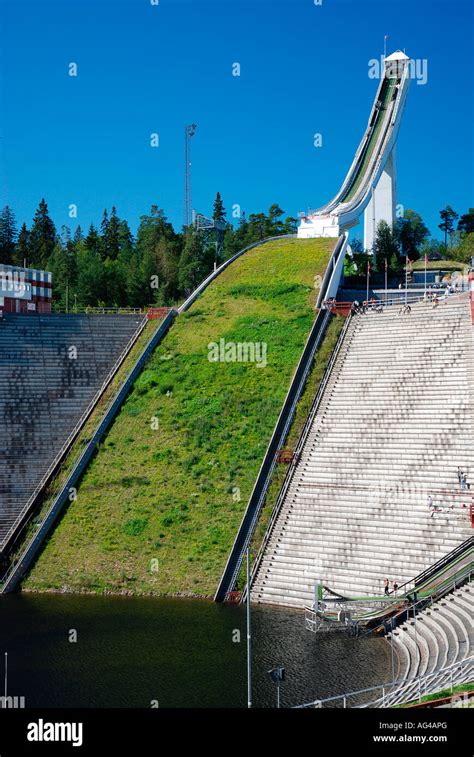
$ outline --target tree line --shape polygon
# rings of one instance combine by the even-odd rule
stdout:
[[[447,259],[469,264],[474,256],[474,208],[469,208],[467,213],[460,215],[449,205],[440,211],[440,223],[438,227],[442,232],[444,237],[443,241],[432,238],[429,230],[418,213],[410,209],[405,210],[404,214],[392,226],[381,220],[378,224],[370,261],[372,270],[380,273],[386,270],[393,274],[398,274],[403,270],[407,258],[413,262],[425,256],[429,259]],[[358,238],[351,242],[354,257],[346,262],[346,271],[347,275],[365,276],[367,267],[367,252]]]
[[[297,219],[290,217],[283,218],[285,212],[276,204],[272,204],[267,213],[242,214],[235,228],[228,220],[219,191],[214,202],[212,219],[216,229],[201,230],[193,225],[176,232],[160,207],[153,205],[148,215],[141,216],[136,236],[132,234],[128,222],[118,216],[116,208],[104,210],[100,226],[91,225],[86,232],[79,226],[73,231],[65,225],[58,231],[49,214],[47,203],[42,198],[29,229],[25,223],[18,229],[13,210],[8,205],[0,211],[0,263],[49,270],[53,275],[53,299],[61,307],[137,307],[173,305],[192,291],[213,269],[215,263],[221,263],[246,246],[269,236],[296,233]]]
[[[219,191],[214,201],[212,219],[215,229],[201,229],[193,225],[176,232],[160,207],[153,205],[148,215],[141,216],[136,236],[132,235],[128,222],[118,216],[116,208],[104,210],[100,226],[91,225],[85,233],[80,225],[73,231],[64,225],[57,231],[44,198],[39,204],[29,229],[24,222],[18,232],[14,212],[8,205],[0,211],[0,263],[50,270],[53,275],[53,298],[60,307],[137,307],[173,305],[188,294],[219,264],[250,244],[266,237],[297,232],[297,219],[290,216],[283,218],[285,212],[276,204],[272,204],[267,213],[242,214],[236,226],[229,223]],[[412,262],[425,255],[432,259],[448,258],[469,264],[474,254],[474,207],[460,217],[449,205],[440,211],[440,227],[444,241],[433,239],[421,216],[413,210],[406,210],[391,228],[384,220],[378,224],[371,259],[372,270],[382,272],[386,268],[393,274],[401,273],[407,256]],[[346,262],[346,275],[365,276],[368,258],[359,239],[351,241],[353,259]]]

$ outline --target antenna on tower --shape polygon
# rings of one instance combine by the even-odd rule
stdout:
[[[184,212],[183,223],[185,227],[191,225],[192,221],[192,201],[191,178],[190,140],[194,135],[198,126],[195,123],[185,126],[185,164],[184,187]]]

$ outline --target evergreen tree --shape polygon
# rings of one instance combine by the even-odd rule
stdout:
[[[282,233],[285,234],[293,234],[297,233],[298,223],[298,219],[290,216],[285,219],[283,226]]]
[[[237,229],[234,230],[232,226],[229,224],[225,231],[224,240],[224,260],[227,260],[248,244],[249,226],[245,212],[243,212],[238,225]]]
[[[91,224],[87,235],[84,241],[85,245],[89,250],[94,252],[100,255],[101,247],[101,242],[100,237],[96,229],[93,224]]]
[[[199,233],[193,226],[188,226],[186,231],[184,248],[179,263],[179,285],[181,290],[187,294],[193,291],[204,278],[209,274],[212,269],[212,260],[210,259],[209,252],[204,248],[202,237]]]
[[[77,255],[78,264],[77,291],[78,304],[82,306],[97,306],[103,303],[109,304],[106,281],[106,270],[99,253],[96,251],[88,248],[84,241],[80,246]]]
[[[444,232],[444,240],[445,250],[447,250],[447,236],[453,232],[454,228],[454,221],[458,218],[458,214],[448,204],[444,209],[440,211],[441,223],[438,227]]]
[[[376,235],[373,246],[373,252],[375,264],[375,270],[382,273],[385,269],[385,261],[391,262],[394,255],[398,257],[399,251],[397,237],[387,222],[382,220],[377,226]]]
[[[458,223],[457,229],[459,232],[468,234],[470,233],[474,233],[474,208],[469,208],[468,213],[461,216]]]
[[[79,225],[78,225],[74,233],[74,235],[73,240],[76,245],[83,241],[84,238],[81,226]]]
[[[15,244],[17,236],[17,231],[14,213],[9,206],[5,206],[0,213],[0,262],[9,265],[13,264],[13,260],[15,249]]]
[[[253,242],[262,240],[267,235],[266,231],[268,227],[268,220],[264,213],[259,213],[257,214],[250,214],[248,221],[248,229],[246,242],[249,244]]]
[[[214,200],[213,211],[213,219],[215,222],[218,221],[225,223],[226,216],[226,212],[224,208],[220,193],[218,191]]]
[[[123,280],[125,284],[124,292],[126,304],[131,307],[141,307],[153,304],[153,298],[150,294],[150,288],[148,284],[145,280],[139,256],[135,249],[132,255],[127,256],[126,261],[123,251],[121,254],[123,261]]]
[[[66,247],[67,245],[71,243],[71,233],[70,229],[66,225],[62,225],[61,228],[60,236],[62,244]]]
[[[107,210],[104,209],[100,227],[100,254],[102,259],[105,260],[107,256],[107,250],[108,228],[108,223],[109,223]]]
[[[283,233],[284,226],[281,217],[285,212],[280,208],[278,204],[275,203],[270,206],[266,220],[265,227],[265,236],[275,236]]]
[[[412,210],[408,209],[404,212],[404,217],[397,220],[395,227],[396,236],[400,244],[402,256],[408,255],[411,261],[417,260],[420,256],[420,248],[429,235],[429,231],[419,214]]]
[[[474,258],[474,232],[462,233],[458,248],[456,257],[463,262],[467,263],[471,265],[472,258]]]
[[[182,238],[174,232],[172,225],[168,222],[163,211],[155,205],[151,208],[150,214],[141,217],[137,235],[137,249],[140,261],[141,281],[144,288],[143,295],[143,304],[149,304],[156,302],[157,290],[161,288],[160,299],[164,297],[166,301],[172,301],[178,295],[178,268],[182,245]]]
[[[121,245],[121,235],[123,239],[124,230],[121,226],[121,222],[117,215],[115,205],[111,211],[110,217],[106,223],[103,238],[103,247],[104,259],[116,260],[119,254]]]
[[[18,238],[13,255],[13,264],[22,267],[29,264],[30,254],[30,235],[25,223],[23,223],[19,233]]]
[[[56,233],[54,224],[49,216],[46,201],[42,199],[35,214],[29,238],[30,257],[29,264],[33,267],[46,268],[49,259],[53,252],[56,240]]]
[[[68,253],[63,245],[56,243],[52,254],[49,259],[48,266],[53,276],[53,299],[62,307],[66,308],[67,296],[67,291],[70,295],[69,281],[70,275]],[[69,302],[70,305],[70,297]]]

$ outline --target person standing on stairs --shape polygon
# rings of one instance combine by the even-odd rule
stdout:
[[[389,592],[389,580],[387,577],[384,581],[384,592],[385,596],[388,596]]]

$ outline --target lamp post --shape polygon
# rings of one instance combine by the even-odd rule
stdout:
[[[282,666],[278,666],[268,671],[268,672],[272,680],[277,686],[277,708],[280,709],[280,685],[285,679],[285,670]]]

